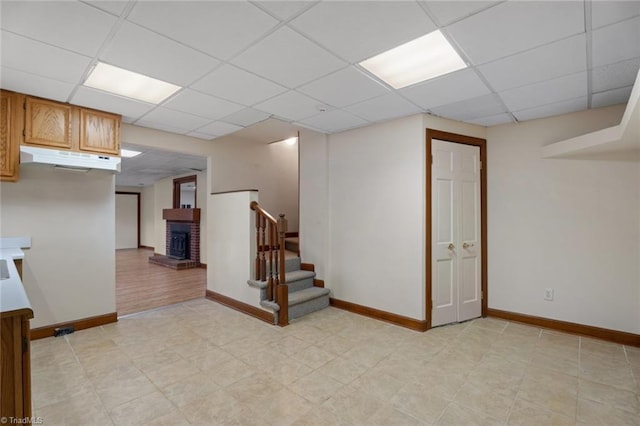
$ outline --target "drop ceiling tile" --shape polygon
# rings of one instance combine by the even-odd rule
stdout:
[[[620,88],[593,94],[592,96],[591,107],[596,108],[620,104],[628,102],[633,86],[629,86]]]
[[[599,67],[592,70],[592,88],[593,92],[600,92],[628,86],[634,84],[637,75],[640,68],[640,58],[635,58],[633,59]]]
[[[195,132],[191,132],[187,133],[187,136],[189,136],[201,139],[208,140],[212,140],[216,138],[217,136],[200,132],[194,131]]]
[[[21,1],[2,2],[2,11],[1,24],[3,29],[79,53],[89,56],[95,55],[116,22],[116,17],[98,9],[82,3],[67,1],[35,2]]]
[[[199,128],[194,131],[204,135],[209,135],[213,137],[217,137],[232,133],[243,128],[232,124],[220,121],[216,121],[205,126]]]
[[[215,120],[240,110],[243,109],[243,106],[189,89],[185,89],[180,92],[162,105],[163,107],[187,113],[192,115],[206,118],[210,120]]]
[[[474,64],[478,65],[564,38],[585,32],[583,3],[575,1],[545,2],[517,2],[505,2],[458,22],[447,28],[450,34]]]
[[[294,88],[325,75],[345,66],[345,63],[333,55],[287,27],[283,27],[260,41],[232,60],[233,64],[267,78],[289,88]]]
[[[83,0],[82,2],[98,8],[103,10],[116,16],[120,16],[125,9],[128,3],[127,1],[109,0]]]
[[[431,109],[431,113],[447,118],[462,121],[495,115],[506,112],[505,107],[496,94],[489,94],[475,98]]]
[[[74,53],[49,45],[32,40],[3,30],[1,35],[2,49],[0,55],[0,62],[2,66],[69,83],[78,83],[84,74],[90,63],[91,58]],[[30,52],[26,56],[25,52]]]
[[[514,116],[520,121],[524,121],[541,118],[564,114],[572,112],[587,110],[587,96],[578,98],[567,100],[520,111],[513,112]]]
[[[372,99],[344,108],[344,109],[365,119],[372,122],[406,116],[420,112],[419,108],[394,93],[390,93],[380,97]]]
[[[279,85],[234,66],[225,64],[200,80],[191,86],[196,90],[248,106],[252,105],[277,95],[286,91],[287,89]]]
[[[514,122],[513,116],[508,113],[503,113],[495,115],[492,116],[479,118],[465,121],[469,123],[481,125],[487,127],[504,124],[510,123]]]
[[[218,58],[227,59],[251,44],[277,25],[279,21],[248,2],[226,1],[173,2],[139,1],[135,6],[127,19],[199,50],[210,54]]]
[[[233,124],[244,127],[263,121],[271,116],[270,114],[251,108],[246,108],[244,109],[224,117],[224,121]]]
[[[290,91],[254,106],[260,110],[281,117],[287,120],[296,121],[315,115],[319,112],[318,107],[321,103],[295,91]]]
[[[640,15],[640,1],[591,1],[592,15],[592,28],[595,29],[633,17]]]
[[[304,10],[310,7],[316,2],[315,0],[305,1],[294,1],[290,0],[284,1],[274,1],[271,0],[267,1],[256,1],[254,3],[266,10],[273,15],[282,20],[287,20],[296,15],[301,13]]]
[[[474,14],[491,6],[500,3],[496,1],[422,1],[437,20],[439,24],[443,26]]]
[[[325,103],[339,108],[382,95],[389,91],[383,86],[354,67],[348,67],[299,88],[298,90]]]
[[[185,134],[189,132],[183,128],[164,123],[154,121],[146,120],[135,120],[135,125],[164,131],[166,132],[180,134]]]
[[[186,86],[205,74],[219,64],[217,60],[139,26],[125,21],[101,56],[105,62],[181,86]]]
[[[369,2],[347,1],[326,1],[318,4],[292,21],[290,25],[307,35],[337,55],[351,62],[358,62],[435,30],[436,26],[416,2],[380,1]]]
[[[542,81],[586,70],[586,39],[584,33],[563,40],[546,45],[479,66],[478,69],[495,91],[501,91]]]
[[[640,57],[640,17],[636,17],[625,21],[596,30],[592,32],[592,51],[593,53],[592,66],[596,67],[634,58]]]
[[[6,67],[0,67],[0,88],[41,97],[62,102],[66,102],[75,85],[24,72]]]
[[[465,69],[445,76],[414,85],[400,90],[401,94],[426,110],[430,108],[453,103],[491,93],[490,91],[474,71],[473,69]]]
[[[139,118],[155,107],[155,105],[133,100],[83,86],[79,86],[73,97],[69,102],[73,104],[115,113],[134,118]]]
[[[304,126],[309,126],[315,129],[319,129],[327,133],[333,133],[349,129],[366,125],[368,122],[347,112],[340,110],[333,110],[299,121],[298,123]]]
[[[164,125],[179,129],[184,133],[201,127],[210,122],[208,119],[174,110],[162,107],[157,107],[157,108],[144,116],[140,122],[149,123],[155,123]]]
[[[499,94],[508,108],[513,111],[518,111],[533,108],[540,106],[577,98],[587,95],[587,71],[578,73],[510,90],[499,93]]]

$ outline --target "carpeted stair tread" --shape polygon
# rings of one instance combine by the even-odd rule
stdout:
[[[266,289],[268,285],[268,281],[254,280],[250,280],[247,280],[247,284],[251,287],[261,289]]]
[[[316,274],[312,271],[301,270],[298,270],[294,271],[286,272],[285,276],[286,282],[287,284],[302,280],[309,278],[315,278]]]
[[[312,287],[306,289],[290,293],[289,292],[288,299],[288,304],[290,307],[296,305],[318,298],[324,296],[329,296],[330,290],[326,288],[316,287]]]

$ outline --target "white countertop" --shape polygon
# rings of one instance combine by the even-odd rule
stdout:
[[[0,313],[5,314],[16,311],[27,310],[32,310],[30,303],[14,262],[16,260],[24,258],[24,252],[19,248],[0,248],[0,259],[6,259],[10,277],[9,279],[0,280]]]

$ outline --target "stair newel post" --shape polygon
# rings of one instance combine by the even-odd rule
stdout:
[[[267,247],[266,242],[265,229],[267,224],[265,218],[261,215],[261,223],[260,227],[261,239],[262,244],[260,254],[261,252],[261,268],[260,281],[266,281],[266,261],[265,248]]]
[[[279,272],[279,280],[280,284],[277,287],[277,294],[278,300],[277,302],[280,307],[278,314],[278,325],[283,326],[288,325],[288,288],[286,284],[285,245],[285,237],[287,230],[288,222],[284,214],[280,214],[277,224],[278,238],[278,246],[279,250],[278,254]]]
[[[260,280],[260,230],[259,232],[260,224],[260,213],[256,210],[255,224],[256,228],[256,248],[255,271],[255,280]]]
[[[268,226],[268,235],[269,241],[268,245],[269,249],[269,271],[268,276],[267,295],[267,299],[271,301],[275,300],[274,283],[274,266],[272,246],[273,245],[274,237],[273,225],[269,221]]]
[[[280,249],[279,253],[280,273],[280,281],[283,285],[286,281],[285,276],[285,238],[288,226],[288,222],[286,218],[285,219],[285,214],[281,213],[278,220],[278,244]]]

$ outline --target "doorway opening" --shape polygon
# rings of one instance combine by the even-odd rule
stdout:
[[[487,182],[486,140],[432,129],[426,129],[426,169],[425,278],[425,315],[428,329],[438,325],[443,325],[443,321],[458,322],[459,318],[465,319],[470,314],[468,310],[474,303],[480,307],[479,316],[486,317],[488,303],[487,278]],[[441,210],[437,213],[449,218],[435,223],[441,228],[435,229],[434,219],[438,219],[434,213],[438,195],[446,200],[447,193],[452,194],[460,189],[454,189],[454,181],[441,185],[442,190],[440,194],[433,190],[434,182],[434,141],[441,141],[450,144],[451,151],[462,151],[458,154],[451,152],[452,163],[454,157],[458,155],[471,159],[477,155],[477,167],[468,162],[470,168],[478,167],[479,183],[477,196],[469,195],[467,202],[477,207],[478,218],[475,227],[478,235],[475,240],[454,230],[450,232],[450,237],[444,236],[435,240],[436,233],[447,234],[447,226],[452,228],[465,219],[457,212],[462,206]],[[458,285],[458,275],[470,276],[469,271],[478,273],[474,279],[480,281],[478,287]],[[440,300],[435,309],[445,308],[434,316],[434,300]],[[449,261],[436,264],[435,260],[438,256],[443,260]],[[457,312],[467,309],[467,313],[459,317]],[[458,257],[471,260],[457,263]],[[448,314],[441,315],[451,304]],[[437,283],[433,276],[442,281]],[[468,224],[474,222],[467,219]],[[459,294],[462,286],[463,294]],[[453,199],[446,201],[453,203]],[[466,207],[469,211],[474,209]]]

